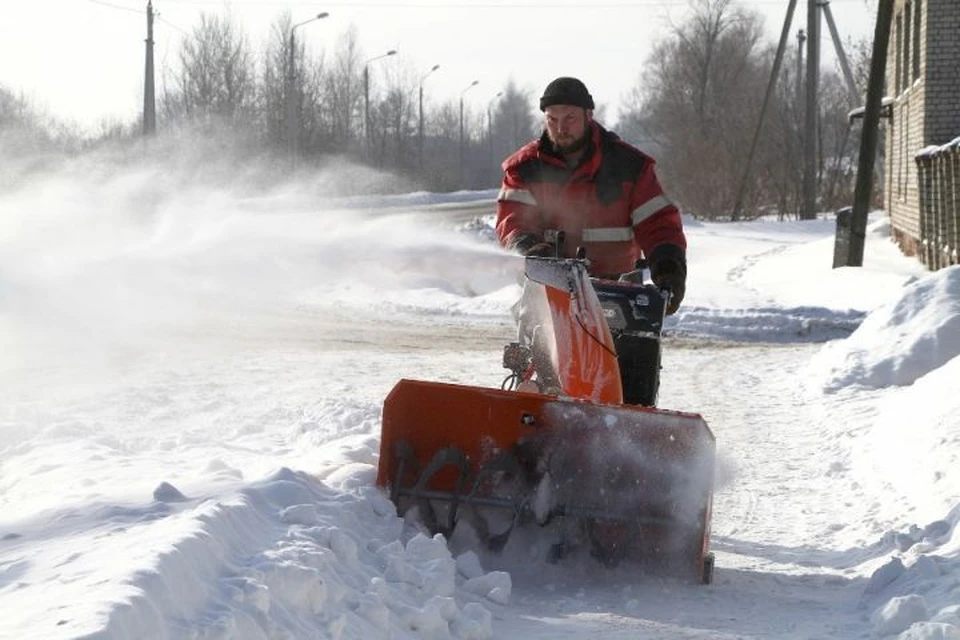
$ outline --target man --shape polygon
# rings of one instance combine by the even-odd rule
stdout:
[[[560,229],[566,233],[562,249],[564,257],[574,257],[578,247],[583,247],[590,262],[590,275],[615,279],[618,275],[632,270],[641,253],[647,258],[653,282],[673,293],[666,313],[675,314],[684,296],[686,273],[686,242],[678,210],[663,193],[655,174],[653,160],[593,120],[594,101],[584,84],[574,77],[559,77],[548,84],[539,103],[545,118],[545,133],[513,154],[503,162],[504,177],[498,200],[496,230],[500,243],[525,255],[554,256],[556,249],[545,232]]]

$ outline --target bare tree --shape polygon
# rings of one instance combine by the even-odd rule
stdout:
[[[332,64],[322,75],[322,86],[329,122],[332,150],[340,153],[349,151],[351,147],[360,137],[363,125],[363,97],[361,56],[356,28],[351,28],[339,38]]]
[[[255,101],[255,73],[252,56],[245,36],[239,31],[235,19],[229,14],[214,15],[203,13],[199,23],[181,45],[179,56],[180,67],[174,76],[173,87],[163,98],[162,107],[168,116],[200,120],[217,117],[229,120],[251,117]]]
[[[413,176],[418,170],[417,143],[418,117],[418,86],[415,73],[412,68],[390,64],[385,75],[385,87],[383,92],[377,90],[377,86],[371,79],[371,137],[373,141],[371,162],[379,166],[388,166],[398,171]]]
[[[425,138],[424,167],[428,178],[426,186],[432,189],[445,190],[460,188],[459,164],[459,105],[453,101],[447,101],[429,114],[427,130],[431,133]]]
[[[53,147],[53,135],[47,119],[21,94],[16,94],[0,85],[0,152],[7,158],[21,156],[43,150],[47,150]],[[4,176],[0,184],[9,182],[9,176]],[[8,163],[8,173],[16,173],[9,170],[12,166]]]
[[[723,217],[732,209],[742,158],[746,156],[769,69],[768,49],[762,42],[762,20],[758,14],[731,7],[731,0],[694,0],[692,18],[673,29],[670,36],[656,45],[644,73],[646,89],[640,112],[629,117],[635,131],[643,131],[649,140],[659,145],[661,171],[672,192],[688,210],[705,217]]]
[[[802,187],[803,165],[803,154],[804,94],[797,89],[804,86],[801,79],[796,78],[796,54],[790,52],[785,61],[766,129],[769,139],[775,145],[765,145],[760,151],[764,154],[754,162],[756,185],[755,191],[758,198],[768,206],[774,206],[780,219],[791,217],[799,218],[803,199]]]
[[[283,146],[285,138],[286,105],[290,88],[287,77],[289,62],[289,35],[292,22],[290,11],[284,11],[272,25],[263,63],[259,92],[260,119],[267,141],[278,148]]]
[[[532,90],[528,88],[521,89],[511,77],[503,89],[503,94],[494,113],[493,124],[495,135],[495,149],[504,156],[528,142],[539,134],[539,120],[532,105]]]
[[[486,148],[479,150],[480,155],[479,166],[485,167],[482,178],[486,186],[494,187],[499,184],[501,177],[500,164],[508,155],[538,135],[538,122],[532,106],[532,90],[528,88],[520,88],[511,76],[502,90],[502,95],[497,99],[491,112],[491,121],[483,139],[487,140]]]

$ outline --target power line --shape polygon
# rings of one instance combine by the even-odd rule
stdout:
[[[180,27],[163,18],[161,14],[157,12],[156,19],[177,31],[178,31],[186,35],[189,35],[187,31]]]
[[[101,5],[120,10],[128,11],[134,13],[141,14],[143,10],[135,9],[130,7],[122,6],[103,1],[104,0],[88,0],[88,2]]]

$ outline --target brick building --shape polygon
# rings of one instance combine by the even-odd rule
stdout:
[[[892,118],[887,127],[885,205],[891,220],[892,233],[905,253],[918,256],[928,267],[935,269],[957,262],[957,217],[960,213],[960,0],[894,0],[894,13],[887,64],[886,93],[893,99]]]

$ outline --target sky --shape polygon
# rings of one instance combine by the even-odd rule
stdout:
[[[709,587],[643,573],[630,566],[603,568],[580,549],[555,565],[544,560],[554,533],[534,527],[515,532],[500,556],[476,551],[468,529],[458,528],[451,540],[425,535],[414,519],[402,519],[375,483],[383,399],[401,377],[499,388],[503,345],[516,335],[509,308],[519,297],[523,260],[497,247],[491,233],[492,192],[342,194],[330,185],[373,183],[378,177],[344,165],[304,181],[251,187],[249,160],[211,172],[226,155],[218,146],[204,162],[188,164],[168,150],[148,161],[105,152],[26,170],[0,197],[0,522],[0,636],[23,638],[177,638],[486,639],[499,638],[727,639],[894,638],[901,640],[952,640],[960,637],[960,403],[960,266],[931,273],[893,246],[884,212],[870,214],[863,267],[831,269],[834,220],[707,223],[685,219],[690,254],[687,298],[666,326],[659,407],[702,414],[718,441],[711,540],[717,574]]]
[[[157,0],[153,5],[159,16],[155,26],[155,51],[158,81],[175,69],[180,41],[197,23],[201,12],[218,13],[228,7],[242,24],[256,51],[263,49],[272,22],[281,11],[289,10],[296,23],[326,11],[330,16],[297,29],[297,34],[316,55],[331,48],[351,26],[356,27],[362,49],[370,59],[395,48],[399,55],[372,63],[373,82],[392,65],[417,79],[437,63],[442,67],[424,82],[426,101],[458,101],[462,93],[467,108],[484,109],[511,78],[536,97],[553,77],[572,74],[584,80],[599,105],[607,105],[607,115],[613,120],[621,103],[638,84],[640,71],[653,45],[671,25],[681,22],[689,9],[686,0],[617,0],[598,4],[560,0],[528,0],[524,2],[469,2],[465,0],[396,0],[327,2],[270,0]],[[55,115],[94,131],[105,122],[136,119],[142,110],[146,0],[37,0],[30,2],[5,2],[0,10],[0,84],[20,92]],[[842,39],[872,39],[877,0],[832,0],[830,5]],[[780,36],[788,3],[784,0],[741,0],[741,4],[763,14],[770,43],[775,44]],[[798,1],[789,43],[795,47],[797,30],[806,25],[806,2]],[[826,24],[822,28],[824,66],[836,65]],[[464,93],[475,79],[479,84]]]

